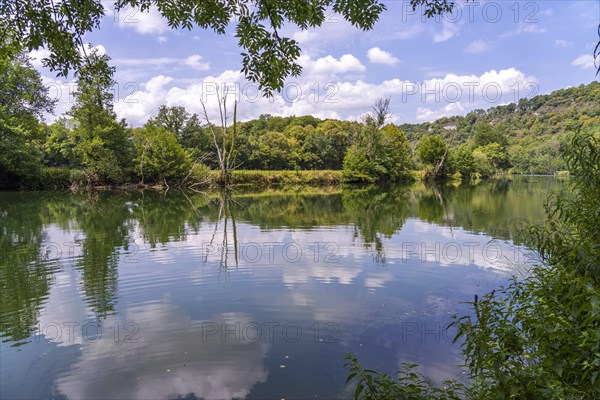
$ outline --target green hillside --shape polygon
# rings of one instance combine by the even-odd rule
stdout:
[[[443,118],[431,123],[413,124],[401,124],[401,128],[412,143],[417,143],[424,135],[440,134],[448,143],[455,134],[453,145],[457,147],[468,142],[475,132],[476,123],[489,123],[506,136],[508,153],[512,171],[519,173],[549,174],[566,168],[561,154],[570,137],[581,129],[593,129],[600,132],[600,82],[595,81],[586,85],[558,90],[546,95],[541,95],[528,99],[521,99],[518,104],[513,103],[484,110],[479,109],[462,116]]]

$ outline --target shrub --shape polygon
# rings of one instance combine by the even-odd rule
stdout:
[[[421,374],[414,371],[417,365],[410,363],[403,363],[396,379],[387,374],[363,368],[357,359],[352,354],[348,354],[344,366],[348,367],[350,371],[345,383],[356,381],[355,399],[378,400],[432,400],[455,400],[463,398],[464,385],[456,381],[446,380],[443,388],[436,387],[431,380]]]

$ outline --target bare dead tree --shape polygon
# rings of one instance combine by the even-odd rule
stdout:
[[[228,126],[227,103],[227,91],[222,97],[219,92],[219,87],[216,91],[220,117],[220,127],[216,128],[211,122],[209,118],[205,103],[200,99],[202,105],[205,118],[213,138],[213,142],[217,155],[220,171],[218,183],[221,186],[227,186],[231,180],[231,171],[236,168],[235,162],[236,154],[235,144],[237,125],[237,101],[234,102],[233,123],[231,127]]]
[[[365,121],[367,125],[372,126],[377,129],[381,129],[384,125],[386,120],[389,118],[390,114],[389,109],[390,101],[390,97],[376,99],[375,105],[371,107],[371,112],[365,117]]]

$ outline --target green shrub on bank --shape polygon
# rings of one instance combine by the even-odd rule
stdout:
[[[354,395],[356,399],[393,399],[428,400],[432,399],[441,400],[458,400],[463,398],[465,389],[464,385],[456,381],[449,380],[444,382],[444,388],[437,388],[432,381],[423,375],[414,371],[417,365],[410,363],[403,363],[401,370],[397,371],[397,378],[393,378],[388,374],[381,373],[373,370],[365,369],[361,366],[358,360],[351,354],[347,354],[344,366],[349,367],[350,373],[347,378],[346,382],[356,381],[357,383]]]
[[[28,177],[22,181],[21,186],[22,189],[31,190],[58,190],[69,189],[74,183],[78,186],[82,186],[85,185],[86,179],[84,173],[80,170],[71,170],[65,167],[42,167],[37,174]]]

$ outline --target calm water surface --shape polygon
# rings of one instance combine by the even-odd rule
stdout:
[[[421,185],[354,189],[305,189],[301,192],[266,191],[256,194],[239,192],[227,199],[221,196],[178,192],[103,192],[72,195],[65,193],[0,193],[0,270],[1,398],[119,399],[348,398],[352,393],[344,384],[347,371],[342,367],[344,354],[354,351],[366,367],[393,372],[402,362],[418,362],[421,371],[437,380],[461,376],[459,346],[450,344],[454,332],[444,330],[453,313],[466,313],[473,296],[500,286],[532,257],[519,243],[516,230],[520,223],[543,221],[543,202],[550,191],[566,192],[565,182],[546,177],[517,177],[473,186],[430,188]]]

